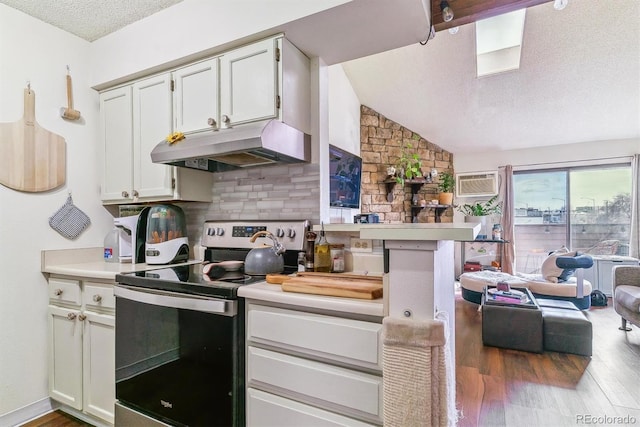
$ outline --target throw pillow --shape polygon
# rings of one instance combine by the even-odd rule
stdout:
[[[556,265],[556,258],[559,256],[575,256],[577,252],[570,252],[567,248],[563,246],[563,247],[550,253],[548,257],[544,260],[541,266],[541,272],[545,280],[553,283],[557,283],[560,281],[565,281],[571,275],[563,275],[564,270]],[[563,280],[558,279],[563,276]]]

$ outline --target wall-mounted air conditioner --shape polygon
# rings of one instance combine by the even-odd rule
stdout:
[[[464,173],[456,174],[456,197],[472,197],[493,196],[498,194],[498,171],[492,171],[490,172],[482,172]]]

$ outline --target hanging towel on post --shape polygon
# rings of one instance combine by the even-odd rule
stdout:
[[[452,359],[447,352],[447,334],[448,328],[446,320],[417,321],[398,318],[385,317],[383,321],[383,418],[385,427],[455,426],[457,422],[457,412],[455,408],[455,382],[449,372],[453,372]]]

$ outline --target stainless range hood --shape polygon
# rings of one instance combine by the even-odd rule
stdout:
[[[152,162],[204,170],[211,172],[219,172],[242,168],[271,165],[275,164],[309,162],[311,157],[311,136],[304,133],[276,119],[243,125],[234,128],[188,135],[182,140],[170,145],[164,140],[157,145],[151,152]]]

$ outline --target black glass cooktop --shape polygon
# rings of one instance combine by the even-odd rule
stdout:
[[[116,275],[116,281],[126,285],[182,293],[211,296],[227,299],[237,299],[237,289],[241,286],[266,280],[264,276],[249,276],[240,270],[226,273],[214,279],[203,273],[203,264],[198,264],[175,266],[139,272],[120,274]]]
[[[163,268],[138,272],[120,274],[116,275],[116,282],[132,286],[181,293],[210,296],[227,299],[237,299],[237,289],[242,286],[265,281],[265,276],[253,276],[245,274],[242,270],[228,271],[213,277],[203,273],[203,264],[198,264],[170,266]]]

